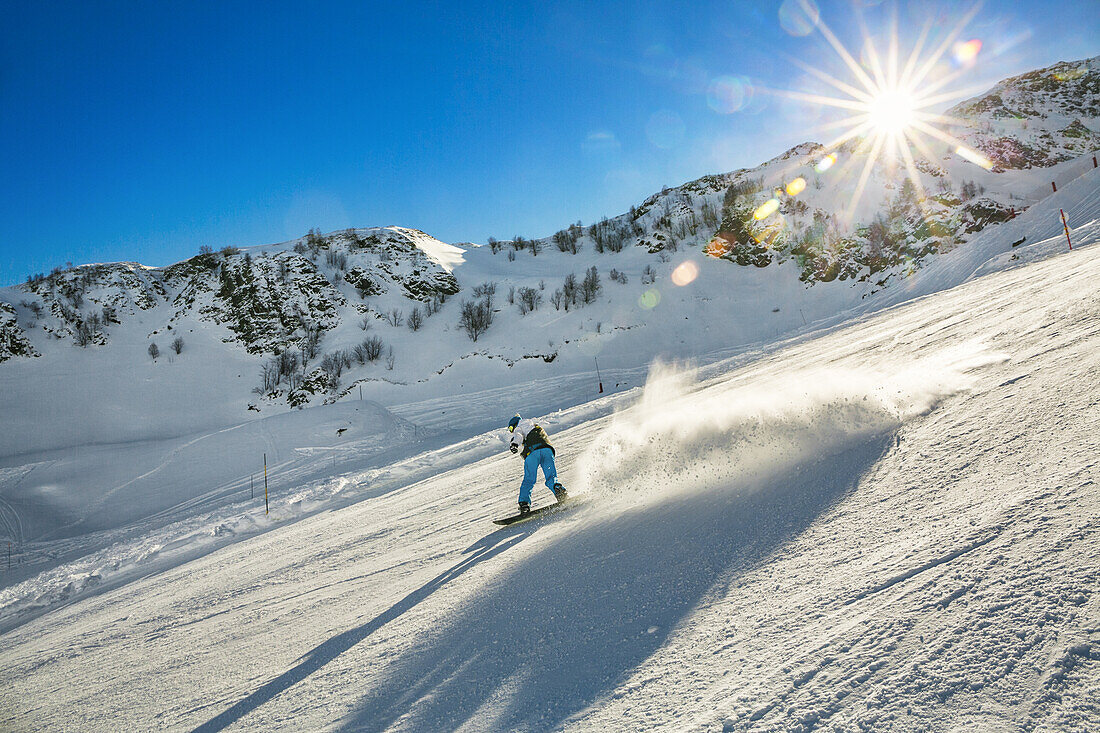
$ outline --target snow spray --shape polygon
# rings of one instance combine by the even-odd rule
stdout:
[[[689,492],[734,489],[827,456],[845,451],[857,443],[888,434],[910,418],[926,413],[947,397],[969,387],[975,379],[972,369],[1005,359],[974,342],[911,363],[895,370],[839,367],[793,368],[770,362],[751,371],[699,384],[691,366],[654,363],[638,403],[615,415],[578,461],[577,489],[603,502],[633,506],[648,504]]]

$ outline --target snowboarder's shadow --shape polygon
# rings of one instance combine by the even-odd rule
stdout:
[[[475,566],[510,549],[535,531],[536,525],[515,527],[505,527],[482,538],[463,551],[463,559],[413,592],[367,623],[331,638],[316,647],[301,658],[295,666],[264,685],[225,711],[194,729],[206,733],[222,730],[280,693],[314,673],[385,625],[421,603],[437,590]]]
[[[454,730],[476,717],[477,727],[491,730],[552,729],[610,692],[662,645],[675,626],[707,596],[721,595],[743,574],[806,528],[857,482],[892,442],[887,435],[752,486],[730,487],[678,497],[655,507],[581,524],[498,580],[439,634],[393,664],[380,687],[367,691],[358,708],[342,724],[348,730],[382,730],[396,724],[411,730]]]

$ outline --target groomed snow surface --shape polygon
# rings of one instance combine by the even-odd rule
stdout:
[[[240,517],[275,528],[93,593],[13,627],[0,638],[3,728],[15,730],[240,729],[337,730],[788,730],[792,729],[1095,730],[1100,724],[1100,505],[1097,464],[1100,448],[1100,259],[1088,248],[998,274],[761,354],[747,365],[712,365],[704,376],[674,365],[656,366],[645,389],[549,419],[566,484],[591,500],[551,520],[495,530],[488,520],[512,511],[520,465],[487,435],[412,457],[390,470],[430,474],[294,522],[289,504],[267,519],[254,505]]]
[[[702,730],[1100,730],[1100,249],[1095,174],[1090,181],[947,255],[861,312],[852,310],[784,341],[742,349],[733,359],[701,353],[696,364],[653,364],[642,386],[589,401],[575,381],[552,379],[387,405],[351,400],[144,444],[97,444],[6,459],[0,480],[11,498],[31,471],[38,486],[112,486],[108,495],[56,492],[40,512],[0,505],[7,535],[39,538],[4,578],[0,604],[0,730]],[[556,445],[562,480],[583,503],[550,519],[498,530],[489,520],[512,513],[522,467],[488,427],[515,409],[556,403],[567,406],[541,416]],[[271,513],[264,514],[260,471],[253,499],[240,456],[267,453],[271,473]],[[1080,249],[1061,254],[1059,206],[1073,212]],[[460,409],[468,430],[432,428],[430,416]],[[539,484],[535,503],[552,500]]]

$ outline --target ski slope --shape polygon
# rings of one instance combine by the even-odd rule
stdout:
[[[645,383],[589,402],[570,380],[481,388],[387,406],[348,403],[299,413],[302,424],[267,434],[262,421],[203,438],[254,451],[270,440],[282,483],[270,515],[242,495],[240,480],[205,487],[192,504],[166,495],[163,506],[128,523],[91,520],[40,545],[37,569],[1,591],[0,727],[18,730],[629,730],[1088,730],[1100,727],[1100,470],[1100,268],[1095,173],[1015,221],[1029,237],[1023,250],[995,228],[951,266],[929,267],[879,304],[856,307],[785,340],[622,375]],[[489,520],[512,512],[521,466],[500,444],[493,418],[530,404],[544,415],[567,487],[591,501],[553,519],[496,530]],[[1063,254],[1050,210],[1072,211],[1080,246]],[[393,440],[352,448],[334,471],[332,453],[382,432]],[[465,411],[466,431],[428,419],[458,407]],[[186,484],[185,441],[169,487]],[[198,467],[195,479],[213,482],[229,468]],[[97,516],[126,511],[123,492]],[[413,423],[432,428],[408,440]]]

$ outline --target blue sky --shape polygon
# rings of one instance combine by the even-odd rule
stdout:
[[[817,32],[804,35],[779,2],[666,2],[455,3],[215,3],[155,2],[6,3],[0,45],[0,286],[65,263],[127,260],[160,266],[189,257],[203,244],[244,246],[288,240],[308,230],[395,224],[419,228],[448,242],[546,235],[574,221],[620,213],[658,189],[703,175],[753,166],[806,139],[822,139],[807,111],[769,95],[737,96],[741,87],[795,88],[804,83],[792,57],[841,73],[836,57]],[[1037,67],[1100,54],[1100,2],[1090,0],[1055,4],[1026,1],[985,3],[959,38],[980,38],[984,44],[969,77],[991,81]],[[936,33],[954,25],[968,4],[818,0],[822,17],[849,47],[859,48],[859,18],[877,35],[895,12],[904,36],[931,19]],[[733,97],[714,96],[722,82]]]

